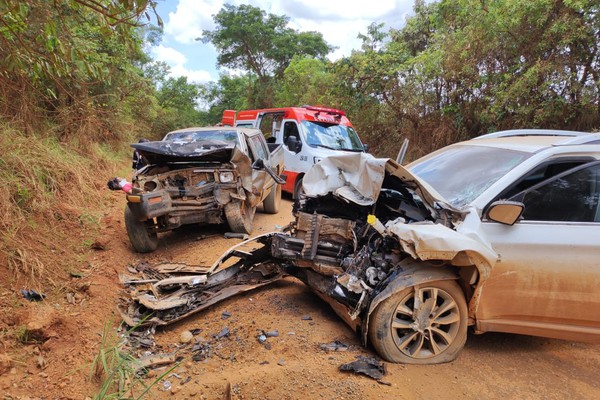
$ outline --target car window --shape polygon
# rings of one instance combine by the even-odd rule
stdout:
[[[263,142],[259,136],[258,135],[254,135],[249,137],[249,141],[252,151],[254,155],[255,159],[260,159],[267,160],[268,158],[267,150],[265,148]]]
[[[546,180],[552,177],[590,161],[589,157],[588,159],[570,160],[554,160],[538,166],[518,180],[498,196],[498,199],[504,199],[512,197],[517,194],[522,192],[529,188]]]
[[[300,138],[298,128],[295,122],[291,121],[286,121],[284,125],[283,136],[283,143],[287,143],[287,139],[291,136],[297,137],[295,138],[299,140],[300,140]]]
[[[540,186],[536,186],[513,198],[523,202],[525,206],[523,220],[542,221],[583,222],[600,222],[599,198],[600,194],[600,162],[595,162],[585,166],[581,166],[559,175],[554,179]]]
[[[312,147],[321,147],[336,150],[363,151],[363,146],[359,139],[357,134],[352,127],[347,126],[316,121],[309,121],[304,120],[300,123],[305,135],[307,144]]]

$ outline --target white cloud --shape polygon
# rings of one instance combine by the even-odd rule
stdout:
[[[205,70],[190,70],[186,67],[190,58],[195,66],[216,72],[212,67],[215,62],[216,53],[213,48],[209,53],[202,50],[206,45],[194,41],[202,35],[202,31],[214,29],[213,15],[217,14],[225,2],[236,5],[249,4],[276,15],[286,15],[289,19],[289,26],[299,31],[314,31],[322,33],[325,42],[338,48],[328,56],[332,61],[351,54],[352,50],[360,49],[361,41],[357,37],[359,33],[366,34],[368,26],[372,23],[385,23],[384,31],[391,27],[401,28],[407,15],[411,13],[414,0],[379,0],[372,2],[360,0],[184,0],[178,0],[175,12],[169,12],[165,19],[164,42],[179,48],[178,43],[185,46],[195,42],[197,46],[193,56],[186,52],[187,56],[170,47],[159,46],[153,49],[156,59],[167,62],[172,67],[172,76],[187,75],[190,81],[203,82],[217,78]],[[211,66],[206,65],[210,62]]]
[[[412,0],[407,1],[387,0],[378,0],[376,5],[364,0],[329,0],[325,1],[303,0],[289,0],[281,2],[281,7],[288,15],[305,19],[337,21],[372,20],[381,18],[384,15],[392,11],[397,7],[397,3],[408,3],[412,4]]]
[[[183,64],[187,63],[187,57],[180,52],[172,48],[163,46],[161,43],[160,45],[153,47],[152,51],[155,57],[155,60],[159,61],[163,61],[170,65]]]
[[[167,21],[165,24],[164,31],[167,35],[171,35],[177,42],[184,43],[191,43],[197,38],[201,37],[203,30],[210,29],[214,27],[212,16],[218,12],[223,5],[223,1],[219,0],[207,0],[203,1],[191,0],[179,0],[175,13],[169,12]]]
[[[162,61],[168,64],[171,70],[169,76],[174,77],[186,76],[188,78],[188,82],[200,83],[204,83],[212,80],[211,74],[207,71],[203,70],[191,70],[185,67],[185,65],[188,61],[186,56],[180,52],[172,48],[159,45],[152,48],[152,52],[156,61]]]

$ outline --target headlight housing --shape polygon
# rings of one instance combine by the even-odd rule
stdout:
[[[231,182],[234,180],[234,176],[233,172],[229,171],[224,171],[226,172],[220,172],[219,175],[219,179],[221,183],[226,183]]]

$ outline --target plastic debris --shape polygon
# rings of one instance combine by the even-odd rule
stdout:
[[[278,331],[276,330],[272,330],[274,331],[269,331],[264,333],[267,338],[270,337],[278,337],[279,335]]]
[[[214,336],[216,340],[226,336],[229,336],[230,332],[228,328],[229,327],[224,327],[219,333]]]
[[[260,334],[257,339],[258,339],[259,343],[263,344],[264,343],[266,342],[267,338],[268,337],[264,334]]]
[[[334,341],[330,343],[322,344],[321,343],[320,347],[322,350],[329,351],[346,351],[349,349],[349,345],[337,340]]]
[[[372,357],[361,356],[357,356],[355,361],[345,364],[341,365],[340,368],[341,371],[347,371],[365,375],[373,379],[378,381],[385,376],[386,372],[385,365],[384,363]]]
[[[22,288],[21,293],[26,300],[31,301],[41,301],[45,299],[46,295],[39,293],[32,289],[23,289]]]
[[[231,317],[231,313],[230,313],[226,311],[222,313],[221,318],[222,319],[224,320],[229,318]]]
[[[250,237],[249,236],[248,234],[232,232],[227,232],[224,234],[224,238],[228,239],[232,238],[236,238],[239,239],[246,240]]]
[[[312,320],[312,317],[308,315],[305,315],[304,317],[303,315],[301,319],[304,320]]]

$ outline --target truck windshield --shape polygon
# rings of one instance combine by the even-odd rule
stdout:
[[[410,171],[430,185],[451,204],[456,207],[463,207],[474,200],[513,168],[532,155],[531,153],[493,147],[473,146],[463,146],[457,145],[444,148],[411,163],[407,167]]]
[[[360,152],[364,151],[363,146],[357,134],[352,127],[313,121],[302,121],[301,125],[305,135],[307,144],[312,147],[321,147],[334,150],[338,150],[355,151]]]
[[[193,131],[173,132],[169,133],[164,137],[163,141],[199,141],[222,142],[226,142],[237,143],[237,134],[235,130],[201,130],[197,131]]]

